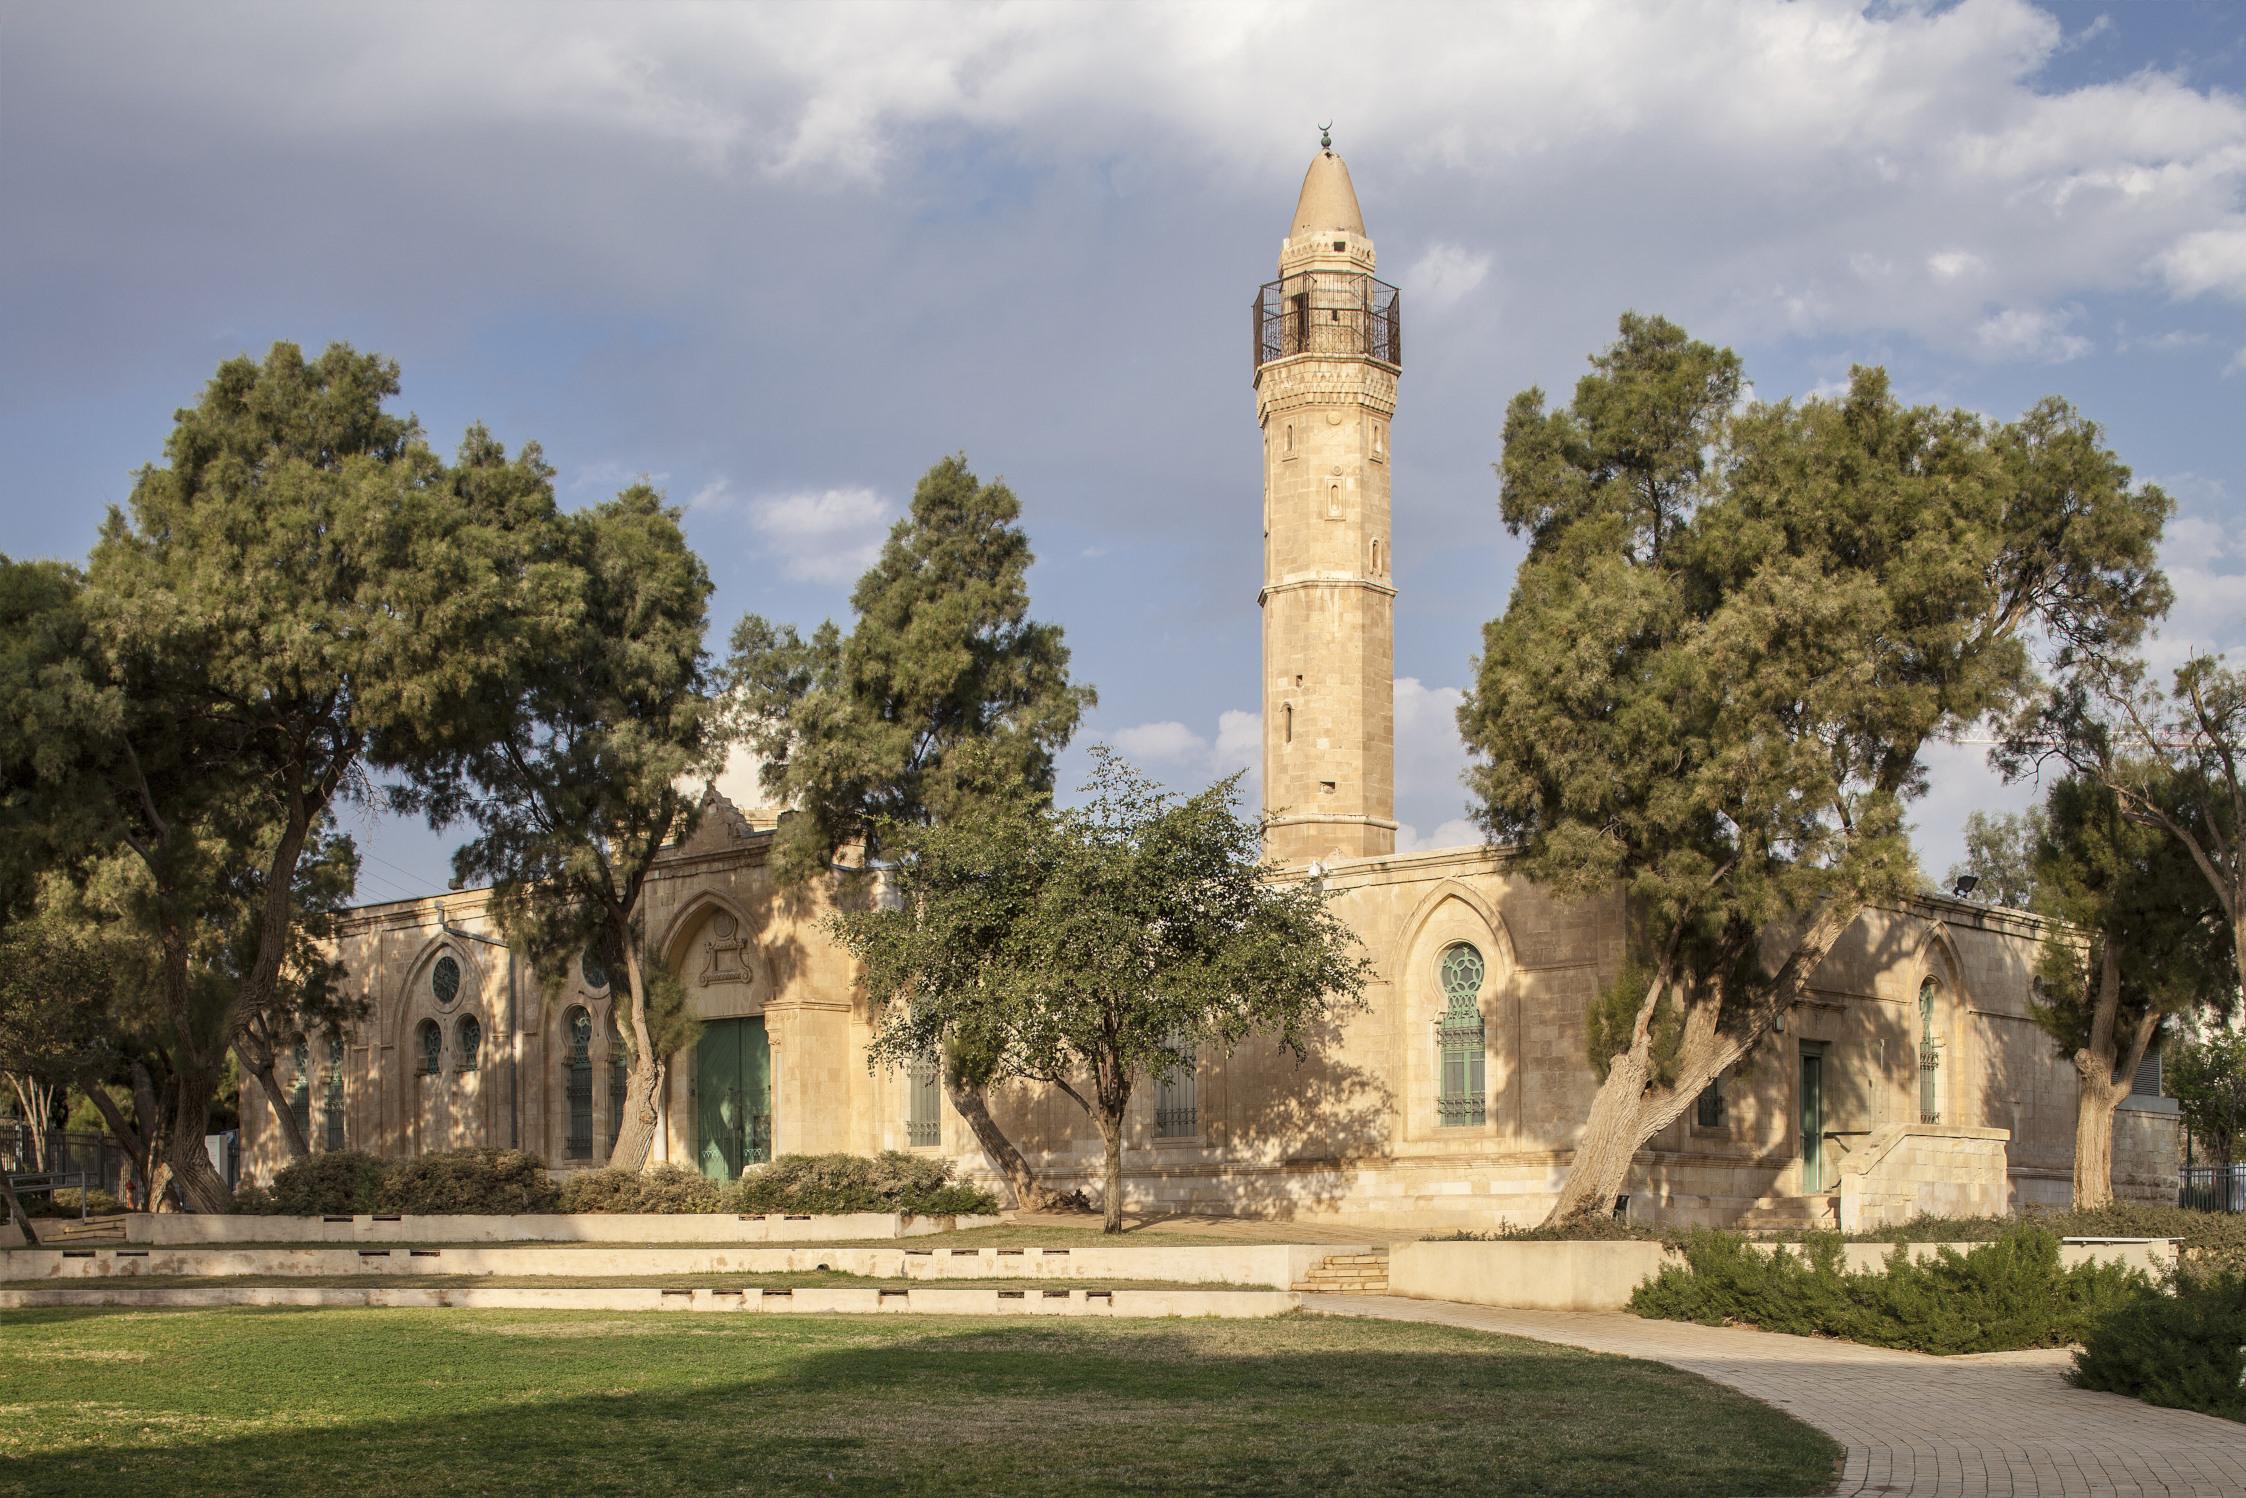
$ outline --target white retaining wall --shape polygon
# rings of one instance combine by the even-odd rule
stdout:
[[[753,1312],[813,1314],[891,1313],[961,1315],[1046,1315],[1148,1317],[1207,1316],[1257,1319],[1296,1310],[1302,1297],[1291,1292],[1263,1290],[1064,1290],[807,1288],[790,1291],[629,1288],[407,1288],[239,1287],[147,1288],[113,1284],[67,1288],[0,1290],[0,1309],[67,1306],[104,1306],[167,1309],[245,1306]]]
[[[759,1248],[556,1246],[405,1248],[210,1246],[193,1247],[12,1249],[0,1253],[0,1281],[50,1281],[167,1276],[213,1278],[244,1275],[314,1277],[354,1275],[571,1277],[834,1272],[913,1280],[1015,1278],[1045,1280],[1147,1280],[1287,1289],[1329,1254],[1369,1251],[1340,1245],[1237,1245],[918,1250],[888,1247]]]
[[[934,1216],[892,1213],[805,1215],[714,1213],[674,1214],[596,1214],[275,1216],[135,1213],[124,1217],[127,1242],[136,1246],[208,1244],[391,1243],[752,1243],[904,1238],[999,1224],[1000,1217],[984,1215]]]

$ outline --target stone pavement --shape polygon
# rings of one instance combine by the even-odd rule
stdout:
[[[1529,1311],[1374,1296],[1318,1296],[1306,1308],[1319,1312],[1438,1323],[1503,1333],[1672,1364],[1768,1402],[1827,1432],[1847,1448],[1837,1495],[2037,1495],[2148,1495],[2246,1495],[2246,1425],[2071,1387],[2063,1379],[2068,1353],[2042,1351],[1945,1358],[1826,1340],[1642,1319],[1620,1312]]]

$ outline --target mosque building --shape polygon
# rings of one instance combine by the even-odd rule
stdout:
[[[1397,853],[1393,722],[1392,428],[1403,367],[1401,297],[1382,280],[1347,167],[1328,145],[1311,161],[1271,279],[1256,298],[1255,411],[1263,452],[1262,776],[1275,877],[1321,879],[1374,967],[1365,999],[1300,1061],[1254,1039],[1227,1054],[1189,1054],[1136,1098],[1125,1162],[1128,1206],[1282,1217],[1337,1214],[1403,1228],[1486,1227],[1540,1218],[1554,1200],[1597,1083],[1586,1059],[1586,1004],[1625,958],[1621,896],[1568,903],[1523,877],[1507,849],[1478,845]],[[2077,1079],[2029,1014],[2042,922],[2029,914],[1933,895],[1866,912],[1814,975],[1810,999],[1637,1156],[1629,1212],[1668,1223],[1832,1223],[1845,1200],[1943,1211],[2068,1202]],[[782,902],[767,864],[776,816],[744,772],[713,785],[696,830],[661,856],[646,889],[646,931],[703,1023],[692,1050],[673,1059],[655,1155],[727,1179],[776,1153],[908,1151],[951,1160],[970,1178],[994,1175],[929,1067],[869,1069],[870,1016],[851,961],[824,927],[839,885]],[[336,1041],[316,1036],[283,1068],[312,1147],[399,1155],[469,1145],[524,1148],[562,1171],[604,1163],[618,1125],[624,1078],[608,973],[589,960],[562,974],[531,973],[502,940],[487,891],[471,890],[353,909],[335,939],[367,1016]],[[1053,1186],[1096,1188],[1103,1158],[1094,1123],[1056,1090],[1022,1084],[993,1093],[992,1114]],[[2133,1095],[2116,1116],[2115,1193],[2159,1197],[2173,1189],[2179,1135],[2171,1101]],[[244,1178],[267,1178],[285,1159],[266,1099],[244,1091]]]

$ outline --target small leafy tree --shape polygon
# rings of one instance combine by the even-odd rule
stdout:
[[[2211,656],[2196,656],[2175,672],[2165,691],[2149,681],[2143,662],[2118,650],[2085,651],[2052,691],[2026,705],[2014,720],[2002,762],[2015,775],[2054,758],[2107,786],[2131,818],[2172,838],[2196,868],[2216,902],[2232,954],[2235,984],[2246,987],[2246,671]]]
[[[921,830],[946,824],[1036,811],[1051,804],[1055,759],[1097,697],[1090,687],[1071,683],[1061,629],[1030,619],[1027,572],[1034,558],[1020,523],[1020,502],[1003,482],[982,484],[957,455],[938,463],[919,481],[910,510],[852,593],[855,626],[846,637],[830,622],[807,639],[752,614],[737,626],[727,675],[743,736],[762,758],[765,789],[796,812],[779,829],[775,865],[782,883],[798,887],[848,844],[861,844],[869,864],[901,858]],[[941,1071],[947,1095],[1024,1207],[1049,1201],[1022,1152],[1000,1130],[984,1098],[997,1059],[964,1028],[947,1036]]]
[[[2113,1118],[2164,1019],[2226,1009],[2233,991],[2229,944],[2215,903],[2185,850],[2162,830],[2131,820],[2107,786],[2092,777],[2074,774],[2052,784],[2032,855],[2039,910],[2064,924],[2044,944],[2034,1019],[2054,1038],[2079,1074],[2073,1200],[2077,1208],[2103,1207],[2112,1201]]]
[[[2166,602],[2153,551],[2170,502],[2156,489],[2136,487],[2090,423],[2055,399],[2000,427],[1968,413],[1902,406],[1879,370],[1858,368],[1840,399],[1747,404],[1740,361],[1661,319],[1631,315],[1561,411],[1527,390],[1508,409],[1501,474],[1502,517],[1530,543],[1505,614],[1487,625],[1476,684],[1459,710],[1482,822],[1496,838],[1521,844],[1529,873],[1574,897],[1622,890],[1632,912],[1633,959],[1591,1010],[1600,1083],[1552,1218],[1601,1213],[1623,1186],[1634,1154],[1805,996],[1811,975],[1869,902],[1904,898],[1916,884],[1902,812],[1924,785],[1923,746],[2014,704],[2033,681],[2023,633],[2047,638],[2060,658],[2127,646]]]
[[[2164,1050],[2162,1071],[2165,1090],[2177,1101],[2184,1128],[2227,1170],[2237,1159],[2239,1138],[2246,1133],[2246,1033],[2229,1027],[2209,1027],[2200,1038],[2181,1042]]]
[[[1086,804],[1065,810],[982,817],[933,828],[913,840],[903,908],[844,914],[835,922],[839,938],[862,960],[877,1015],[872,1052],[890,1062],[925,1056],[960,1037],[993,1059],[994,1075],[1046,1082],[1092,1117],[1104,1141],[1106,1231],[1121,1232],[1123,1125],[1136,1087],[1172,1066],[1181,1040],[1224,1051],[1251,1034],[1264,1034],[1298,1057],[1328,1015],[1360,1002],[1366,967],[1348,927],[1329,911],[1324,890],[1310,882],[1275,882],[1259,862],[1263,827],[1237,815],[1237,775],[1183,801],[1166,794],[1105,748],[1096,748]]]
[[[627,1000],[619,1030],[630,1054],[625,1113],[609,1163],[635,1171],[644,1164],[656,1134],[670,1058],[691,1040],[694,1028],[682,988],[649,946],[644,923],[645,884],[664,842],[690,832],[700,806],[689,787],[715,770],[720,745],[703,644],[710,584],[706,568],[686,543],[677,513],[644,483],[586,511],[555,515],[550,512],[550,473],[534,445],[512,464],[488,437],[474,432],[460,459],[463,483],[510,507],[546,516],[543,537],[519,578],[525,662],[509,692],[492,694],[446,729],[400,801],[425,811],[434,826],[466,818],[478,831],[454,856],[458,882],[490,882],[500,929],[556,984],[580,954],[590,952],[620,980]]]
[[[1981,902],[2018,909],[2032,908],[2036,891],[2034,861],[2037,843],[2043,832],[2043,813],[2039,807],[2020,813],[1993,813],[1977,810],[1968,813],[1962,830],[1966,857],[1951,866],[1944,877],[1945,888],[1954,888],[1963,877],[1976,879],[1973,897]]]

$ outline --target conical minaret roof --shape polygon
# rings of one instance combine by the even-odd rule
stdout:
[[[1304,179],[1288,237],[1292,239],[1309,234],[1338,232],[1363,236],[1366,229],[1347,167],[1340,156],[1327,146],[1314,157]]]

